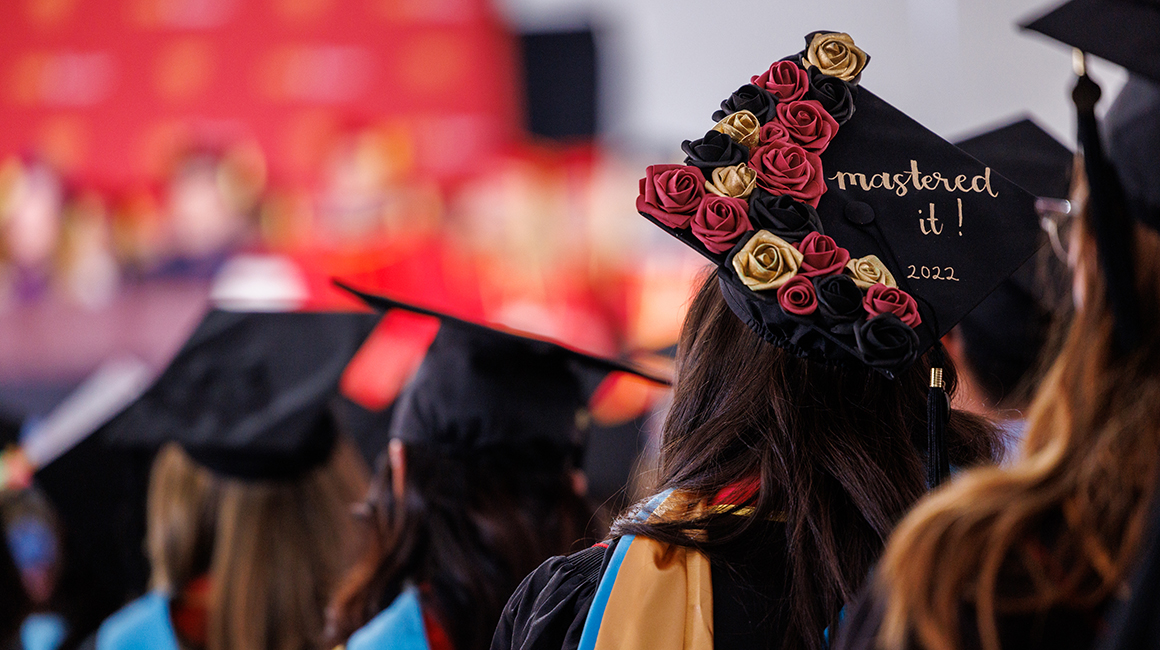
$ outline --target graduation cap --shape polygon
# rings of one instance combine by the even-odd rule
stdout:
[[[1058,297],[1066,294],[1066,268],[1053,254],[1031,258],[963,318],[959,325],[968,361],[991,397],[1000,404],[1024,381],[1027,374],[1034,366],[1047,340],[1047,332],[1053,321]],[[1040,198],[1062,199],[1069,195],[1070,175],[1075,154],[1030,119],[1025,117],[956,143],[958,147],[989,165],[999,173]]]
[[[666,379],[629,363],[588,354],[547,338],[496,324],[476,322],[383,296],[365,293],[340,282],[335,283],[383,313],[395,308],[440,319],[441,325],[418,370],[396,401],[389,436],[409,444],[437,447],[453,453],[541,443],[575,451],[583,446],[585,424],[584,409],[592,392],[606,375],[613,372],[627,372],[667,386]]]
[[[636,206],[641,214],[715,263],[724,299],[735,314],[764,339],[802,357],[839,364],[863,364],[892,376],[910,365],[1036,251],[1040,241],[1033,196],[859,85],[869,56],[845,33],[815,32],[806,36],[806,49],[772,64],[727,98],[713,117],[719,122],[699,140],[685,141],[686,165],[654,165],[647,169]],[[946,407],[941,398],[932,400],[938,411],[930,420],[945,421]],[[941,369],[931,384],[942,391]],[[946,471],[945,457],[931,465]],[[932,449],[940,436],[932,429]]]
[[[1131,253],[1132,219],[1160,231],[1160,37],[1160,3],[1144,0],[1072,0],[1023,25],[1076,48],[1075,66],[1078,79],[1072,95],[1076,107],[1078,139],[1082,151],[1089,190],[1088,208],[1110,305],[1114,313],[1117,350],[1122,353],[1133,350],[1143,336],[1135,290],[1135,261]],[[1127,68],[1131,76],[1105,118],[1108,145],[1106,151],[1094,111],[1102,90],[1087,74],[1084,53],[1091,53]]]
[[[169,441],[178,442],[192,458],[216,473],[246,480],[275,480],[292,478],[327,461],[336,437],[336,421],[331,409],[344,369],[378,321],[377,315],[362,313],[249,313],[214,310],[208,313],[168,367],[142,397],[110,423],[112,441],[154,447]]]

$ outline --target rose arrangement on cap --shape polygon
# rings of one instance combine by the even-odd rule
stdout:
[[[820,156],[843,125],[854,115],[858,80],[869,58],[846,33],[814,32],[806,37],[806,50],[775,63],[723,101],[712,117],[718,122],[702,139],[684,142],[685,164],[651,165],[641,181],[637,210],[733,272],[757,299],[776,303],[789,320],[850,337],[863,363],[888,369],[911,360],[918,342],[913,328],[922,323],[915,298],[899,288],[894,276],[875,254],[856,259],[825,234],[816,206],[827,189]]]

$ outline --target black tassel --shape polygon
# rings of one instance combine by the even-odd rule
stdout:
[[[931,354],[931,379],[928,393],[927,414],[927,482],[930,489],[938,487],[949,477],[950,471],[949,458],[946,447],[946,426],[949,420],[950,408],[943,378],[943,369],[945,365],[945,354],[941,343],[937,343]]]
[[[1134,230],[1123,188],[1113,167],[1103,151],[1095,110],[1101,91],[1097,83],[1087,75],[1082,53],[1077,53],[1077,72],[1079,76],[1072,94],[1077,113],[1077,134],[1089,187],[1088,209],[1095,236],[1099,262],[1105,282],[1107,298],[1115,317],[1115,332],[1117,351],[1125,354],[1135,348],[1140,339],[1139,309],[1136,297],[1133,246]]]

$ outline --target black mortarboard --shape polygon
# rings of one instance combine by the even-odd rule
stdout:
[[[417,372],[396,401],[390,436],[409,444],[433,446],[454,452],[475,451],[490,448],[545,443],[565,450],[583,447],[584,409],[601,378],[612,372],[628,372],[662,384],[669,382],[633,365],[584,353],[552,340],[498,325],[474,322],[386,297],[368,294],[337,283],[377,310],[399,309],[438,318],[442,323]]]
[[[215,310],[209,312],[151,389],[112,422],[112,441],[153,446],[174,440],[196,460],[218,474],[249,480],[273,480],[291,478],[328,460],[337,432],[332,406],[343,370],[378,321],[377,315],[362,313],[246,313]]]
[[[1074,154],[1067,146],[1057,140],[1029,118],[1022,118],[955,143],[956,146],[1037,197],[1063,199],[1070,195],[1070,175]]]
[[[891,375],[909,366],[1001,282],[1025,262],[1040,244],[1034,197],[857,84],[869,58],[846,33],[816,32],[806,35],[806,49],[777,62],[727,98],[713,117],[719,122],[702,139],[683,143],[687,165],[658,165],[648,168],[636,206],[641,214],[717,264],[721,291],[732,311],[765,340],[806,358],[830,362],[864,364]],[[945,420],[945,413],[932,415],[931,422]],[[945,412],[942,398],[930,402]],[[945,469],[945,459],[931,464]]]
[[[1023,26],[1082,50],[1126,67],[1132,75],[1106,116],[1107,151],[1094,112],[1102,91],[1088,75],[1082,57],[1076,62],[1078,80],[1072,94],[1077,113],[1077,139],[1084,154],[1084,163],[1089,191],[1088,210],[1109,301],[1114,313],[1117,349],[1124,353],[1136,347],[1142,334],[1135,288],[1135,262],[1131,249],[1133,219],[1160,231],[1160,87],[1160,2],[1141,0],[1072,0]]]

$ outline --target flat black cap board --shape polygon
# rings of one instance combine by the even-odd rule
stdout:
[[[170,441],[179,443],[194,459],[218,474],[248,480],[288,480],[327,461],[338,431],[332,407],[343,371],[378,321],[378,315],[367,313],[249,313],[214,310],[208,313],[167,368],[145,394],[110,423],[110,440],[123,444],[157,446]]]
[[[1035,197],[859,85],[868,56],[844,33],[814,32],[806,37],[807,49],[777,62],[737,90],[712,117],[720,122],[699,140],[685,142],[686,164],[649,166],[636,205],[641,214],[717,264],[722,292],[733,312],[768,341],[804,357],[842,364],[861,363],[892,375],[908,366],[1035,252],[1040,244]]]
[[[1160,83],[1160,5],[1153,0],[1071,0],[1037,18],[1023,23],[1022,27],[1038,32],[1151,79]]]
[[[361,292],[341,282],[335,283],[380,311],[399,309],[440,319],[441,326],[416,373],[396,401],[389,437],[411,444],[435,447],[453,453],[509,446],[524,446],[539,443],[571,450],[583,447],[587,403],[600,378],[612,372],[628,372],[665,385],[668,381],[625,362],[590,355],[534,334],[493,324],[475,322],[387,297]]]
[[[1065,199],[1070,195],[1070,177],[1075,155],[1067,146],[1060,142],[1029,118],[1021,118],[955,143],[957,147],[988,165],[995,171],[1037,197]]]

